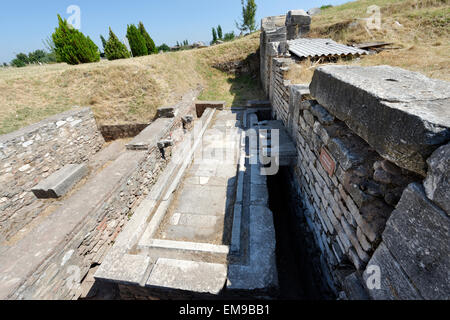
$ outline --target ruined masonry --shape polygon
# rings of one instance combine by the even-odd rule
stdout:
[[[292,248],[303,248],[300,259],[307,267],[307,277],[319,297],[334,299],[450,299],[450,240],[450,83],[427,78],[421,74],[387,66],[363,67],[330,64],[317,68],[310,84],[294,84],[285,78],[289,68],[317,51],[311,44],[320,42],[301,39],[309,32],[311,17],[302,10],[292,10],[286,15],[263,18],[262,23],[260,58],[260,80],[269,101],[249,101],[245,106],[228,108],[224,101],[197,101],[201,88],[187,92],[178,104],[159,109],[155,120],[150,124],[120,125],[98,128],[91,109],[78,107],[7,135],[0,136],[0,299],[173,299],[278,298],[285,274],[277,262],[277,214],[289,215]],[[273,204],[273,175],[283,184],[278,186],[287,200],[281,213]],[[326,42],[336,53],[353,56],[366,53],[349,47]],[[307,55],[300,52],[303,46],[310,46]]]
[[[263,19],[261,39],[261,81],[273,107],[272,116],[282,121],[296,145],[298,162],[290,167],[287,179],[296,198],[301,199],[301,204],[293,201],[291,205],[297,213],[298,229],[308,235],[311,259],[324,291],[330,292],[342,299],[448,299],[450,295],[450,243],[449,239],[450,167],[450,83],[425,77],[421,74],[387,66],[365,67],[329,65],[317,68],[311,84],[293,84],[285,78],[288,68],[301,60],[284,49],[290,36],[286,29],[289,18],[278,16]]]

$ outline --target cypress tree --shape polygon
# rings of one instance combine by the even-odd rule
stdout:
[[[144,38],[135,25],[132,24],[127,26],[127,37],[133,56],[136,57],[148,55],[148,51],[145,40]]]
[[[121,42],[119,40],[117,37],[109,27],[109,39],[105,46],[105,54],[108,60],[112,60],[128,58],[130,57],[130,55],[125,45]]]
[[[151,54],[158,53],[158,50],[153,40],[148,33],[145,28],[142,22],[139,22],[139,26],[138,27],[141,34],[144,37],[146,45],[148,52],[148,54]]]
[[[100,60],[100,54],[96,45],[89,37],[86,37],[79,31],[70,26],[65,19],[63,20],[59,14],[58,16],[59,24],[52,36],[55,48],[56,57],[58,62],[65,62],[72,65],[84,63],[96,62]]]
[[[212,28],[212,34],[213,38],[212,42],[213,44],[217,42],[218,38],[217,40],[217,34],[215,28]]]
[[[223,38],[223,32],[221,27],[220,24],[217,28],[217,33],[218,39],[222,40]]]
[[[101,34],[100,37],[103,47],[103,50],[105,50],[107,41],[106,40]]]

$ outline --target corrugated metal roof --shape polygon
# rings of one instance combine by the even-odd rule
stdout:
[[[347,55],[361,55],[368,54],[368,52],[364,50],[349,46],[337,43],[330,39],[317,39],[299,38],[301,39],[292,40],[288,41],[288,46],[290,52],[301,58],[305,58],[309,57],[314,58],[327,57]]]

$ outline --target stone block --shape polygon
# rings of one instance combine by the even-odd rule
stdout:
[[[450,83],[445,81],[430,79],[418,73],[388,66],[363,67],[355,66],[342,66],[330,65],[317,68],[310,87],[312,95],[335,116],[346,123],[349,127],[384,157],[401,167],[426,176],[426,160],[439,146],[450,139],[450,110],[448,106],[450,102]]]
[[[356,234],[356,230],[351,226],[347,223],[346,219],[341,219],[341,223],[344,231],[352,244],[359,258],[364,262],[368,262],[370,258],[365,251],[361,247]]]
[[[384,243],[381,243],[369,262],[366,270],[363,274],[367,290],[372,299],[377,300],[421,300],[423,299],[411,283],[401,267],[388,250]],[[367,282],[370,282],[370,278],[374,273],[368,273],[369,268],[374,268],[378,267],[381,274],[380,275],[381,285],[380,289],[367,287]]]
[[[86,164],[71,164],[65,166],[61,169],[48,177],[48,178],[41,182],[37,185],[31,190],[37,198],[42,199],[55,198],[59,198],[63,196],[78,182],[88,174],[88,168]]]
[[[363,163],[371,156],[367,147],[366,143],[358,137],[353,135],[331,138],[328,144],[328,149],[333,156],[339,163],[343,170],[346,171],[353,167],[357,166]]]
[[[356,215],[352,212],[358,225],[366,236],[372,242],[378,241],[386,226],[386,222],[391,214],[393,209],[385,204],[384,201],[376,200],[360,209],[360,215]]]
[[[372,248],[371,244],[368,242],[367,238],[362,231],[360,227],[357,227],[357,233],[356,231],[357,238],[362,248],[367,252],[369,252]]]
[[[319,121],[322,125],[330,125],[334,123],[335,119],[335,117],[330,114],[324,107],[319,104],[316,104],[311,107],[311,111],[314,116],[316,116]]]
[[[383,240],[389,250],[398,262],[416,288],[425,299],[448,299],[450,290],[449,274],[450,266],[450,243],[449,239],[450,223],[450,218],[427,198],[421,185],[413,183],[405,190],[396,210],[392,214],[383,233]]]
[[[221,293],[225,285],[227,276],[227,269],[226,265],[209,263],[159,258],[155,265],[146,284],[146,287],[162,289],[166,288],[172,290],[174,289],[199,293],[213,294],[216,295]]]
[[[289,10],[286,16],[286,24],[287,26],[292,25],[310,25],[311,23],[311,16],[307,14],[304,10]]]
[[[157,117],[160,118],[174,118],[176,112],[175,107],[171,106],[169,107],[162,107],[157,109]]]
[[[198,119],[199,118],[203,115],[204,111],[208,108],[210,108],[218,110],[224,110],[226,106],[226,101],[197,101],[195,104],[195,106]]]
[[[441,147],[433,153],[433,154],[427,161],[429,168],[427,177],[424,183],[425,190],[428,198],[432,200],[449,215],[450,213],[450,144]]]
[[[355,272],[346,277],[343,285],[346,295],[349,300],[355,300],[359,301],[366,300],[370,300],[370,296],[368,294],[365,287],[363,278]]]
[[[357,253],[353,247],[352,247],[348,250],[347,255],[348,257],[351,262],[352,262],[356,269],[357,270],[362,271],[366,264],[359,258],[359,257]]]
[[[308,110],[304,110],[303,113],[303,117],[307,124],[311,127],[313,127],[315,122],[313,114]]]

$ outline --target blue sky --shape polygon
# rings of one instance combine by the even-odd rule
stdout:
[[[241,0],[92,0],[47,0],[37,1],[33,0],[19,1],[8,0],[2,1],[0,13],[0,62],[10,62],[17,53],[23,52],[27,53],[34,50],[44,48],[42,40],[51,35],[57,24],[57,13],[67,18],[71,15],[65,12],[70,5],[78,5],[81,10],[81,30],[84,34],[89,35],[101,48],[100,33],[107,37],[109,25],[120,39],[124,39],[127,24],[143,22],[152,37],[158,45],[165,43],[171,45],[186,39],[190,42],[199,41],[209,42],[211,38],[211,28],[220,24],[225,33],[233,30],[237,33],[234,22],[241,16]],[[307,9],[328,4],[336,5],[348,2],[348,0],[255,0],[258,6],[257,17],[258,24],[262,17],[287,13],[291,9]]]

